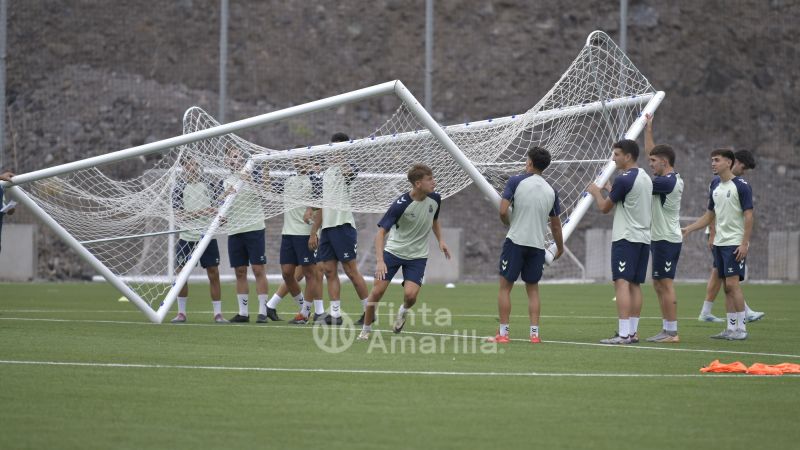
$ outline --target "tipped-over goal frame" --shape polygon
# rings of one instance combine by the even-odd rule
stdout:
[[[229,232],[227,217],[240,192],[251,188],[265,219],[282,213],[288,204],[343,208],[343,199],[326,200],[314,197],[286,199],[282,191],[254,184],[247,176],[258,168],[280,179],[314,158],[356,158],[363,169],[355,179],[356,191],[366,194],[347,199],[347,208],[362,212],[380,212],[404,188],[403,173],[413,162],[426,162],[437,172],[443,197],[454,195],[472,182],[495,208],[499,206],[500,192],[507,177],[523,170],[527,148],[534,145],[544,146],[553,154],[552,179],[561,192],[565,241],[570,237],[592,203],[582,190],[591,181],[603,186],[615,170],[610,158],[612,142],[621,138],[636,139],[645,124],[644,113],[654,113],[665,93],[657,93],[609,37],[601,32],[592,32],[575,61],[542,100],[524,114],[441,128],[400,81],[393,81],[222,125],[207,119],[200,125],[188,127],[185,117],[183,135],[95,157],[15,176],[6,192],[26,207],[153,322],[161,323],[215,234]],[[200,229],[200,240],[178,274],[167,273],[169,280],[164,284],[164,273],[139,277],[129,269],[116,268],[114,256],[94,249],[112,244],[112,251],[124,251],[125,243],[178,232],[172,219],[150,230],[132,235],[107,227],[90,234],[82,233],[81,217],[103,208],[115,210],[105,216],[125,221],[132,204],[146,210],[148,200],[155,208],[132,218],[140,222],[174,214],[169,199],[172,185],[179,174],[179,155],[190,154],[200,159],[205,172],[223,172],[222,155],[230,143],[247,150],[236,180]],[[370,137],[354,141],[277,151],[253,145],[232,133],[382,96],[396,96],[402,104],[393,117]],[[114,163],[157,153],[174,156],[163,164],[167,174],[140,190],[141,183],[99,193],[69,182],[71,176]],[[138,198],[123,204],[110,195],[116,192]],[[138,285],[159,283],[162,287],[145,293]],[[85,180],[110,181],[98,172]],[[65,191],[79,200],[61,201]],[[174,266],[174,255],[170,255],[168,268]]]

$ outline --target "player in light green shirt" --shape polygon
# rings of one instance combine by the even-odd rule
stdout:
[[[714,222],[716,227],[716,234],[713,245],[715,264],[719,276],[725,282],[727,318],[727,328],[711,338],[734,340],[745,340],[748,336],[746,328],[746,315],[743,295],[740,283],[745,277],[747,257],[753,225],[753,211],[752,190],[749,184],[743,179],[734,175],[732,169],[735,159],[734,151],[727,149],[718,149],[711,152],[712,170],[718,175],[712,181],[709,190],[709,204],[705,214],[695,222],[682,230],[684,237],[691,232],[701,229]]]
[[[398,334],[404,327],[408,310],[415,304],[421,287],[428,255],[428,237],[432,230],[445,257],[450,258],[449,249],[442,239],[440,225],[438,219],[441,201],[440,195],[434,192],[436,184],[431,168],[423,164],[416,164],[408,171],[408,179],[412,186],[411,191],[402,195],[393,202],[379,223],[375,240],[376,262],[375,282],[369,296],[362,330],[357,339],[362,340],[369,339],[377,305],[383,296],[393,276],[402,268],[403,276],[404,299],[393,324],[393,331]],[[384,240],[388,233],[388,240],[384,247]]]
[[[204,231],[217,211],[213,200],[219,195],[220,186],[216,180],[205,179],[197,161],[190,153],[184,152],[180,159],[182,171],[178,173],[172,193],[172,207],[181,230],[175,251],[177,262],[176,273],[180,273],[192,254]],[[221,288],[219,274],[219,251],[216,238],[211,240],[198,261],[207,272],[213,311],[213,318],[216,323],[227,323],[221,312]],[[187,281],[177,295],[178,313],[171,323],[183,323],[187,321],[186,307],[188,299],[189,287]]]
[[[679,343],[677,316],[677,301],[673,283],[676,273],[682,245],[682,239],[679,222],[680,208],[684,184],[679,174],[674,171],[675,151],[668,145],[655,145],[653,137],[653,116],[648,114],[645,132],[645,148],[648,154],[649,165],[653,175],[652,221],[651,228],[652,278],[654,288],[657,294],[662,315],[662,330],[654,336],[647,338],[647,342],[670,343]]]
[[[230,263],[235,272],[237,296],[239,311],[230,321],[236,323],[249,322],[248,300],[249,296],[249,286],[247,278],[247,269],[249,264],[256,279],[256,288],[259,304],[266,304],[268,295],[268,282],[266,276],[265,233],[265,218],[260,198],[256,190],[263,187],[267,177],[260,170],[248,169],[245,156],[235,143],[231,142],[225,146],[225,163],[232,173],[225,180],[225,197],[234,194],[237,185],[243,180],[226,215],[228,234],[228,254]]]
[[[722,281],[719,275],[716,267],[712,267],[710,273],[706,288],[706,295],[698,320],[702,322],[724,322],[724,320],[713,315],[712,312],[712,306],[722,286]],[[735,151],[734,155],[736,159],[733,166],[732,172],[737,177],[744,177],[746,173],[756,167],[756,162],[752,153],[749,150],[744,149]],[[763,318],[766,313],[752,310],[745,299],[745,306],[746,320],[748,323],[757,321]],[[713,252],[713,248],[716,232],[713,221],[708,228],[708,248]]]
[[[609,213],[613,208],[614,214],[612,233],[612,277],[614,281],[618,314],[618,331],[615,336],[600,341],[607,344],[625,344],[638,343],[638,326],[642,305],[641,283],[645,281],[649,259],[650,233],[652,213],[652,181],[645,171],[639,168],[637,164],[639,149],[635,141],[625,139],[613,144],[613,160],[617,169],[622,172],[614,181],[607,198],[603,197],[600,187],[592,182],[586,189],[594,198],[602,213]]]
[[[362,324],[369,292],[365,281],[358,268],[357,255],[357,233],[351,205],[351,190],[358,174],[358,168],[344,160],[339,154],[334,153],[328,157],[329,167],[323,172],[323,205],[322,214],[315,220],[312,232],[312,240],[316,234],[317,230],[321,230],[316,254],[327,282],[330,305],[330,312],[324,319],[328,325],[342,325],[341,306],[341,286],[338,273],[338,264],[341,263],[343,270],[351,282],[362,304],[362,316],[357,323]],[[350,140],[345,133],[334,133],[331,143],[344,143]],[[321,313],[315,303],[315,314]]]

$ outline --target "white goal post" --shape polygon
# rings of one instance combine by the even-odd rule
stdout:
[[[592,202],[583,190],[591,181],[603,186],[615,169],[610,159],[612,142],[624,138],[635,139],[644,127],[644,114],[655,112],[665,93],[656,91],[619,48],[603,32],[593,32],[572,64],[545,96],[532,108],[523,114],[444,127],[439,125],[400,81],[393,81],[222,125],[198,108],[190,108],[184,118],[184,135],[13,177],[7,193],[26,207],[152,321],[162,323],[180,290],[215,234],[231,231],[230,216],[241,213],[236,204],[246,201],[262,220],[277,216],[293,206],[301,205],[382,213],[389,202],[408,188],[403,174],[413,162],[425,162],[437,172],[438,190],[445,199],[474,183],[484,197],[497,209],[505,180],[524,169],[526,151],[533,145],[544,146],[554,157],[545,177],[559,189],[563,207],[564,240],[571,236]],[[277,151],[250,143],[233,133],[387,95],[399,99],[400,106],[391,118],[368,137],[344,142]],[[201,220],[179,218],[174,210],[173,185],[183,174],[179,162],[184,156],[197,161],[208,184],[223,176],[232,180],[211,213]],[[281,189],[285,179],[320,161],[330,166],[331,161],[354,161],[361,169],[348,182],[348,194],[335,197],[292,197]],[[119,180],[99,170],[104,167],[157,152],[162,157],[154,171],[133,180]],[[199,242],[178,275],[170,272],[174,262],[172,243],[176,231],[199,231]],[[231,165],[228,153],[232,149],[242,165]]]

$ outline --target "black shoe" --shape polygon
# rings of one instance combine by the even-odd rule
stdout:
[[[320,314],[314,313],[312,322],[316,324],[325,324],[327,320],[328,315],[329,314],[325,313]]]
[[[268,321],[268,316],[263,314],[258,314],[257,318],[256,323],[263,324],[267,323]]]
[[[334,317],[328,314],[325,318],[325,324],[337,326],[342,325],[343,321],[342,317]]]
[[[365,317],[365,313],[362,313],[362,314],[358,320],[355,324],[358,325],[364,325]],[[378,319],[377,313],[376,315],[375,313],[373,320],[373,324],[377,323]]]
[[[229,322],[234,323],[248,323],[250,320],[249,316],[242,316],[244,315],[237,314],[229,320]]]
[[[280,318],[277,314],[277,313],[276,309],[271,308],[267,306],[267,313],[266,315],[269,320],[274,321],[281,321],[284,320]]]

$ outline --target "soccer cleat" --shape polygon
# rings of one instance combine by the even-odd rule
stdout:
[[[734,331],[726,328],[726,329],[719,333],[710,337],[713,339],[728,339],[729,337]]]
[[[533,344],[537,344],[542,342],[539,336],[531,336],[530,338],[530,342]]]
[[[763,312],[752,311],[747,314],[746,315],[746,320],[748,323],[757,321],[761,319],[766,314]]]
[[[170,321],[175,324],[183,323],[187,322],[187,318],[185,314],[183,313],[178,313],[175,318],[174,318]]]
[[[406,322],[406,317],[408,310],[407,310],[402,314],[398,314],[395,320],[392,329],[393,327],[393,332],[396,334],[401,332]]]
[[[222,316],[222,314],[216,314],[213,319],[215,323],[222,324],[226,324],[230,322]]]
[[[638,331],[631,335],[629,337],[631,345],[632,344],[640,343],[639,342],[639,338]]]
[[[653,342],[660,343],[680,343],[680,339],[677,333],[673,335],[668,332],[665,336],[658,340]]]
[[[265,324],[263,323],[268,323],[268,319],[266,314],[258,314],[257,316],[256,323]]]
[[[510,343],[510,340],[508,336],[503,336],[499,334],[498,334],[494,337],[490,337],[486,339],[486,342],[493,343],[501,343],[505,344]]]
[[[284,320],[280,318],[277,314],[277,313],[276,309],[272,308],[271,308],[267,306],[267,312],[266,316],[272,321],[280,321]]]
[[[342,316],[336,317],[331,316],[333,315],[327,314],[324,319],[324,323],[327,325],[337,326],[342,325],[343,321]]]
[[[325,324],[326,322],[326,317],[329,315],[326,313],[322,313],[320,314],[314,313],[313,318],[313,322],[317,324]]]
[[[705,322],[721,323],[725,320],[717,317],[712,314],[703,314],[701,313],[698,317],[698,321]]]
[[[357,337],[357,340],[364,341],[369,340],[370,336],[370,332],[364,330],[363,329]]]
[[[298,313],[293,319],[288,322],[290,324],[299,325],[303,325],[307,324],[309,320],[308,317],[304,316],[300,313]]]
[[[656,335],[646,339],[647,342],[661,342],[659,341],[669,335],[665,332],[667,331],[662,329],[663,330]]]
[[[748,334],[745,330],[739,329],[735,329],[737,330],[734,330],[728,335],[727,340],[745,340],[748,338]]]
[[[631,344],[631,340],[630,337],[621,337],[617,332],[613,337],[601,340],[600,343],[604,344],[619,345],[624,345]]]
[[[244,316],[239,314],[237,314],[229,320],[229,322],[234,323],[247,323],[250,321],[249,314],[248,316]]]

